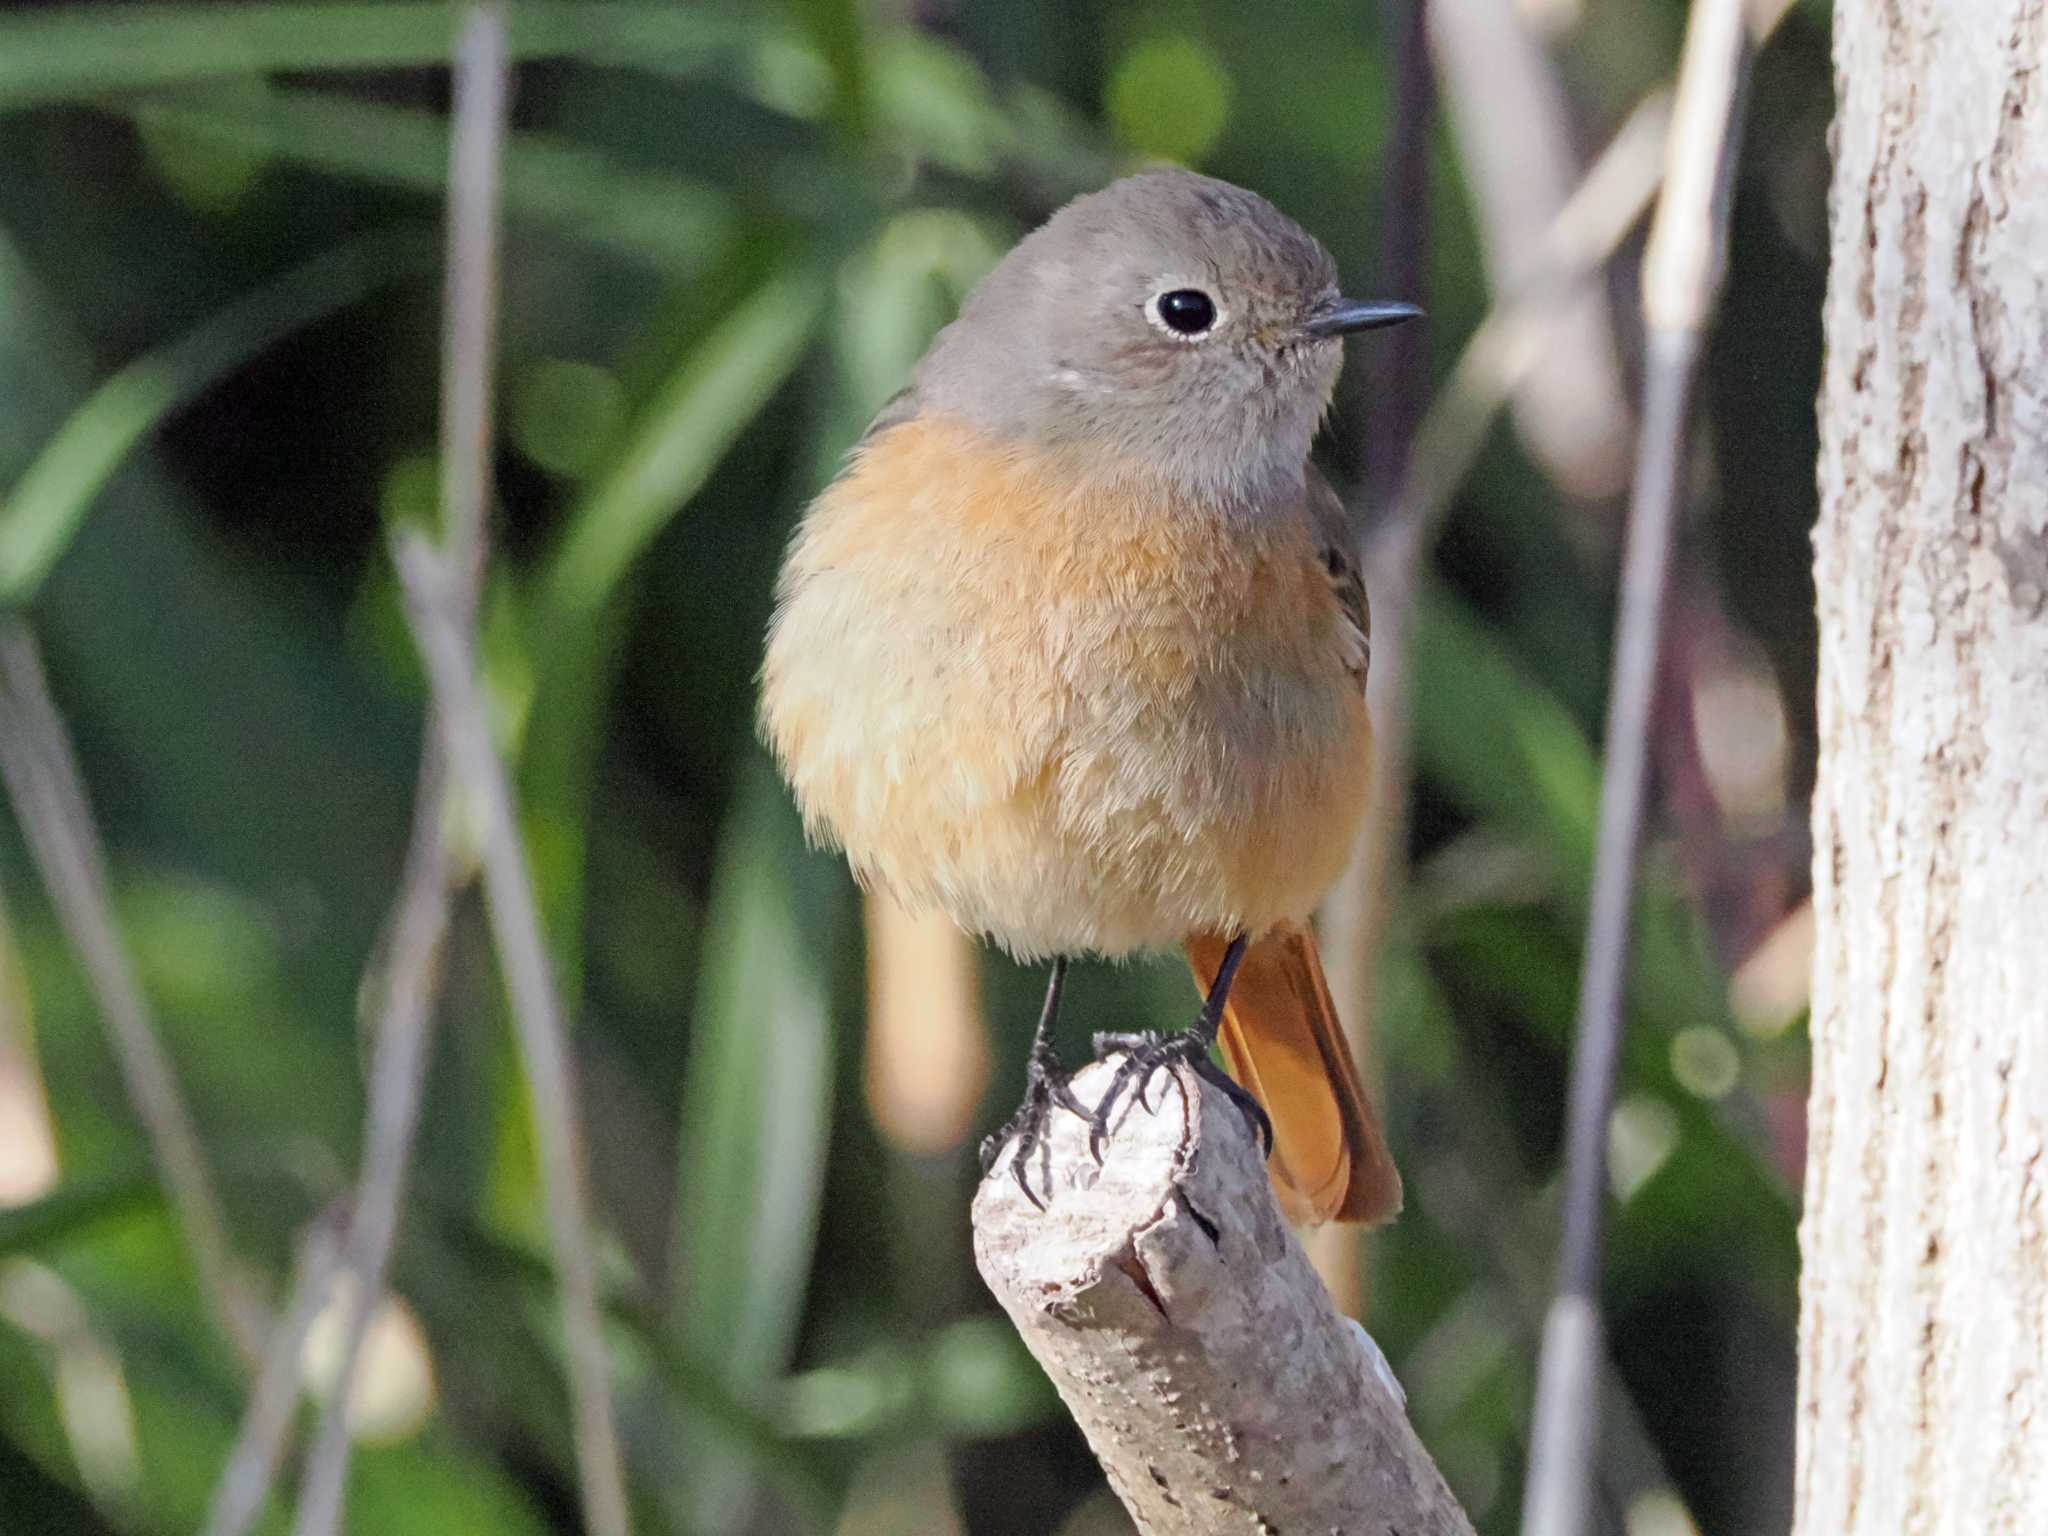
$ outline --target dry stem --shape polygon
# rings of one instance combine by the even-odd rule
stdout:
[[[1049,1141],[1027,1168],[1035,1192],[1051,1194],[1044,1211],[1029,1201],[1012,1176],[1013,1143],[983,1183],[973,1208],[980,1271],[1053,1381],[1144,1536],[1243,1536],[1247,1533],[1400,1532],[1405,1536],[1470,1536],[1471,1527],[1408,1423],[1400,1387],[1370,1336],[1340,1314],[1276,1207],[1261,1157],[1240,1112],[1216,1090],[1179,1071],[1156,1075],[1150,1111],[1128,1098],[1102,1166],[1089,1156],[1085,1123],[1062,1110],[1049,1123]],[[1114,1059],[1085,1068],[1074,1085],[1084,1104],[1100,1094]]]

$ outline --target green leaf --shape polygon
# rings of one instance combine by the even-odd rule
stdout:
[[[433,114],[323,91],[260,89],[239,85],[106,103],[151,128],[283,159],[319,171],[438,195],[445,182],[448,153],[446,120]],[[698,270],[722,253],[731,234],[731,211],[723,196],[700,184],[652,172],[630,170],[571,140],[520,131],[507,143],[503,192],[508,213],[537,220],[660,268]]]
[[[362,70],[441,65],[451,57],[459,18],[457,9],[437,0],[431,3],[137,5],[68,7],[0,19],[0,111],[106,93],[281,71]],[[653,58],[679,68],[733,41],[734,24],[691,8],[662,4],[539,4],[511,6],[509,48],[515,59],[578,55],[614,59]]]
[[[835,864],[806,848],[798,819],[768,764],[757,756],[749,764],[725,830],[703,937],[705,959],[686,1069],[672,1271],[675,1281],[673,1324],[683,1353],[712,1365],[741,1402],[760,1401],[787,1368],[802,1311],[822,1196],[831,1109],[834,1051],[829,985],[836,937],[847,930],[843,885]],[[707,1531],[739,1528],[749,1486],[709,1426],[700,1425],[685,1441],[693,1447],[688,1523]]]
[[[0,607],[27,603],[69,543],[97,495],[130,451],[167,417],[280,340],[356,302],[378,288],[432,269],[433,243],[417,234],[385,234],[329,251],[247,295],[175,341],[145,353],[101,384],[68,418],[0,504]]]
[[[969,54],[921,29],[907,28],[884,32],[874,40],[872,57],[874,112],[887,135],[907,149],[961,174],[985,178],[993,173],[1004,156],[1028,154],[1036,148],[1004,112],[985,74]]]
[[[936,1329],[909,1348],[879,1340],[849,1358],[814,1367],[788,1378],[783,1384],[780,1418],[789,1434],[822,1440],[890,1440],[907,1434],[957,1440],[1008,1436],[1057,1416],[1057,1394],[1008,1323],[990,1315],[960,1319]]]
[[[825,61],[833,82],[833,117],[848,138],[859,138],[866,128],[869,88],[868,29],[865,16],[866,6],[858,0],[800,0],[795,10],[812,44]]]
[[[102,1226],[160,1212],[164,1207],[161,1190],[152,1176],[138,1176],[64,1185],[37,1200],[0,1210],[0,1258],[47,1254]]]
[[[1542,839],[1553,856],[1583,887],[1592,851],[1600,782],[1598,758],[1575,720],[1549,690],[1508,654],[1501,641],[1444,589],[1431,586],[1422,595],[1412,647],[1415,668],[1414,697],[1428,703],[1414,712],[1418,765],[1472,813]]]
[[[871,28],[846,0],[805,0],[799,32],[778,18],[736,17],[673,4],[529,3],[510,7],[509,51],[514,60],[560,58],[684,79],[717,76],[770,109],[808,120],[830,115],[850,134],[865,135],[873,117],[902,146],[966,174],[986,177],[1002,155],[1020,159],[1071,192],[1101,182],[1110,165],[1093,131],[1042,94],[1004,106],[971,56],[915,27]],[[457,16],[446,3],[388,3],[85,6],[0,18],[0,113],[56,102],[293,73],[380,70],[445,66],[453,51]],[[1060,134],[1045,132],[1049,111],[1060,117]]]
[[[1213,150],[1229,119],[1233,85],[1228,67],[1215,50],[1194,36],[1163,32],[1137,41],[1116,61],[1106,88],[1106,111],[1120,141],[1141,156],[1171,159],[1189,165],[1200,164]]]
[[[540,634],[548,637],[581,627],[602,609],[629,567],[701,486],[743,430],[794,370],[814,329],[822,304],[822,282],[806,269],[790,265],[772,272],[673,371],[642,411],[617,461],[578,505],[543,578]]]

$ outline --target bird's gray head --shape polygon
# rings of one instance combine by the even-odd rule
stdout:
[[[1263,198],[1228,183],[1178,169],[1136,174],[1066,205],[1013,249],[981,282],[920,364],[915,391],[919,410],[956,414],[1013,437],[1080,455],[1093,467],[1161,475],[1207,498],[1254,503],[1300,486],[1312,438],[1341,366],[1341,335],[1416,316],[1412,305],[1355,303],[1339,297],[1334,260],[1317,241]]]

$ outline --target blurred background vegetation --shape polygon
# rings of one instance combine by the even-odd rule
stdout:
[[[651,1533],[1102,1533],[1126,1529],[1087,1452],[973,1275],[967,1223],[975,1140],[1012,1108],[1042,976],[909,935],[925,1010],[891,1036],[868,1016],[903,1007],[902,977],[867,976],[863,904],[837,860],[810,852],[752,733],[753,683],[777,556],[800,509],[975,278],[1058,202],[1150,157],[1171,157],[1263,191],[1334,249],[1350,291],[1426,302],[1428,374],[1389,386],[1390,352],[1355,345],[1327,446],[1333,471],[1356,483],[1519,274],[1557,200],[1676,61],[1680,0],[1443,0],[1423,206],[1393,207],[1388,166],[1406,5],[1362,0],[731,0],[727,3],[514,6],[495,558],[482,621],[486,674],[574,1024],[634,1517]],[[423,698],[384,534],[433,509],[449,9],[428,3],[17,8],[0,17],[0,605],[34,630],[108,852],[113,910],[199,1129],[238,1261],[271,1307],[355,1180],[368,1059],[357,999],[403,860]],[[1829,97],[1826,7],[1796,5],[1758,61],[1653,754],[1660,787],[1615,1119],[1607,1520],[1629,1536],[1780,1530],[1789,1506],[1814,648],[1808,578]],[[1637,344],[1634,235],[1555,334],[1460,483],[1416,599],[1410,873],[1381,958],[1374,1033],[1408,1211],[1371,1243],[1368,1322],[1406,1384],[1416,1424],[1483,1533],[1515,1529],[1538,1322],[1551,1267],[1561,1118]],[[244,1411],[243,1372],[212,1327],[80,965],[14,816],[0,824],[0,1531],[194,1531]],[[358,1409],[349,1529],[367,1533],[575,1530],[574,1457],[526,1099],[477,898],[458,907],[404,1226]],[[1064,1030],[1184,1023],[1194,994],[1175,959],[1077,973]],[[333,1373],[331,1319],[305,1347],[309,1391]],[[1389,291],[1407,230],[1424,292]],[[261,1529],[289,1526],[291,1469]]]

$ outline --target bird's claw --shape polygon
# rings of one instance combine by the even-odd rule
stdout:
[[[1071,1091],[1071,1077],[1049,1050],[1034,1051],[1028,1062],[1026,1093],[1017,1111],[1002,1128],[984,1139],[979,1150],[981,1169],[986,1177],[1007,1144],[1017,1143],[1010,1170],[1022,1194],[1035,1207],[1043,1212],[1047,1204],[1031,1186],[1028,1173],[1032,1153],[1049,1148],[1045,1126],[1055,1107],[1063,1108],[1086,1120],[1091,1113]],[[1042,1172],[1048,1199],[1051,1193],[1049,1164]]]
[[[1162,1068],[1184,1064],[1219,1090],[1238,1108],[1258,1138],[1266,1156],[1274,1149],[1271,1120],[1257,1099],[1216,1066],[1208,1054],[1209,1043],[1199,1029],[1192,1029],[1165,1036],[1152,1033],[1098,1033],[1093,1040],[1098,1056],[1120,1051],[1126,1056],[1089,1117],[1089,1148],[1098,1166],[1103,1160],[1103,1149],[1111,1133],[1111,1122],[1116,1103],[1127,1090],[1133,1092],[1142,1108],[1151,1113],[1149,1087],[1154,1074]]]

